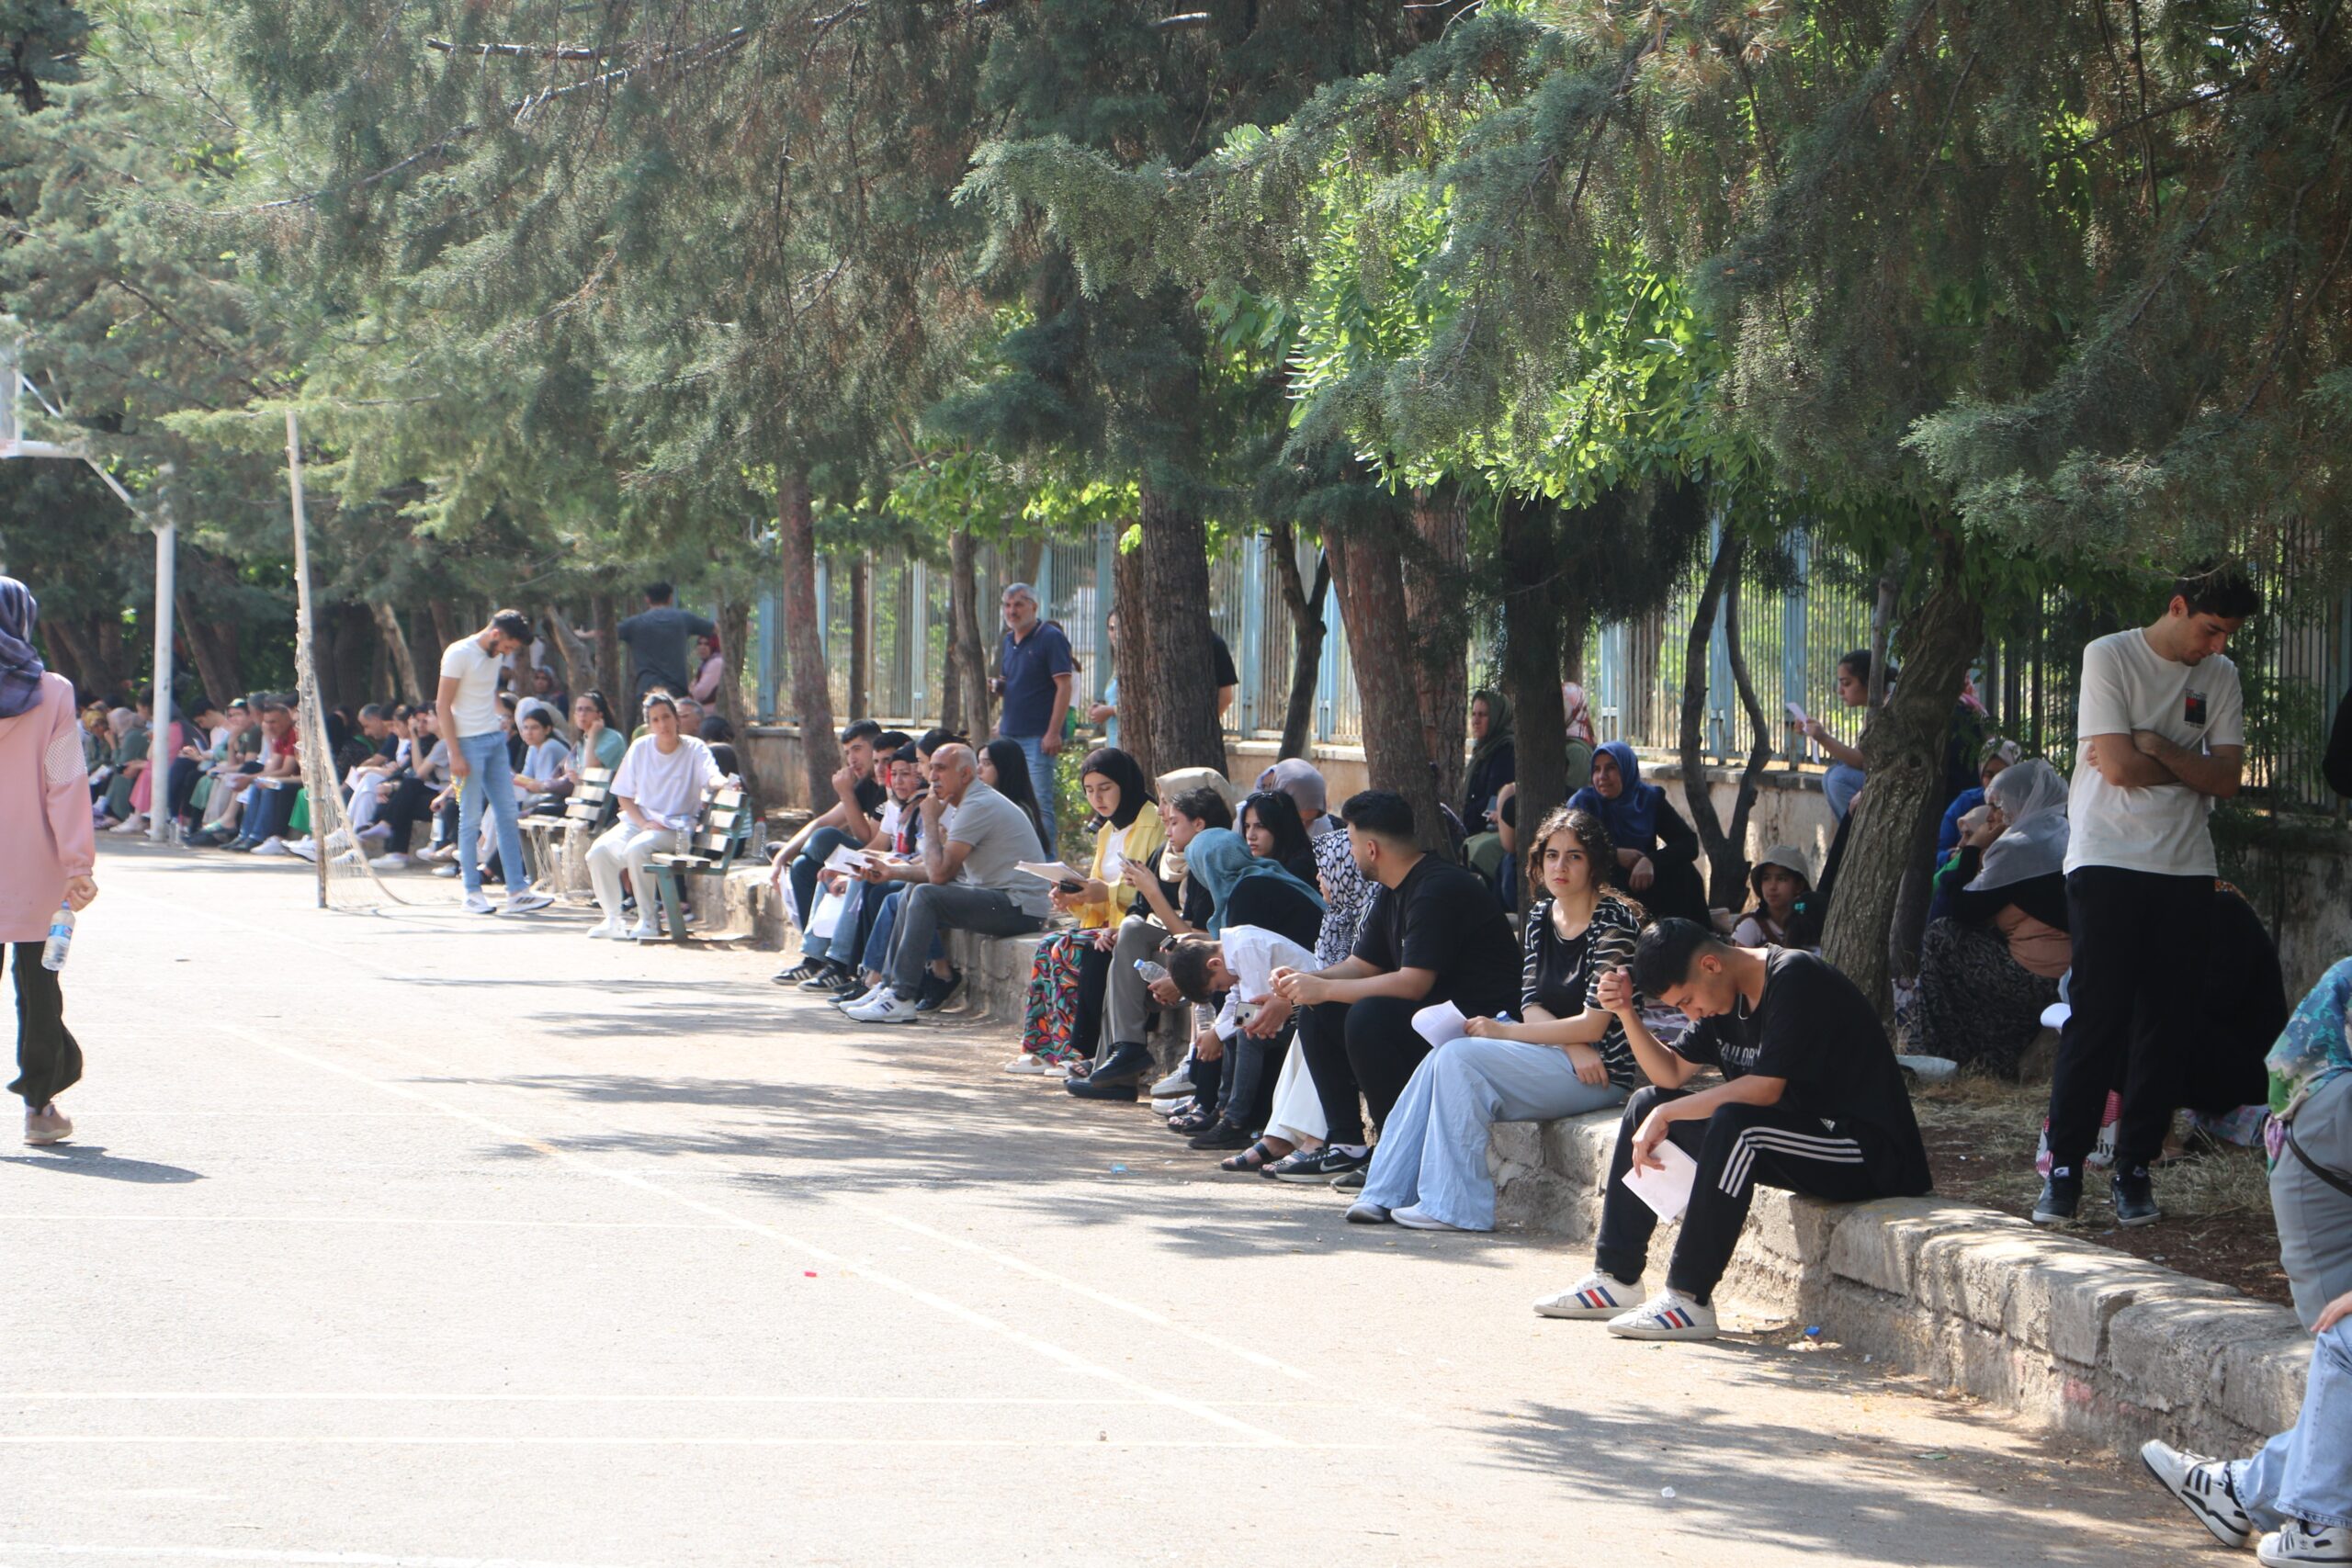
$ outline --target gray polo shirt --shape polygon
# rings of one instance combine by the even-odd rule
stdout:
[[[956,882],[1006,893],[1023,912],[1043,919],[1051,913],[1049,884],[1015,868],[1018,862],[1043,860],[1046,852],[1023,808],[975,778],[955,808],[946,840],[970,846]]]

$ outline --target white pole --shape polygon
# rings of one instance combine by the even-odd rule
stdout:
[[[173,697],[175,612],[175,525],[169,510],[167,468],[159,486],[155,525],[155,582],[154,714],[150,734],[148,770],[150,787],[150,837],[157,843],[169,843],[171,820],[169,776],[176,754],[167,745],[175,707]]]
[[[307,532],[300,436],[296,411],[289,405],[286,413],[288,468],[298,607],[298,660],[312,659],[311,586],[307,555]],[[328,906],[327,874],[330,854],[321,825],[322,818],[318,803],[313,801],[311,834],[317,874],[318,907],[324,909]],[[333,773],[332,760],[320,759],[324,775]],[[311,715],[320,727],[313,733],[323,735],[323,715]],[[311,693],[315,699],[320,691],[314,677]],[[298,667],[298,686],[301,671]]]

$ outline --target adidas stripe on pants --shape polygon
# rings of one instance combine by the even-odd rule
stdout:
[[[1705,1303],[1728,1266],[1758,1183],[1838,1202],[1897,1195],[1895,1161],[1877,1156],[1872,1140],[1847,1128],[1776,1106],[1730,1104],[1706,1118],[1674,1122],[1667,1134],[1698,1163],[1690,1205],[1683,1216],[1667,1277],[1668,1286]],[[1688,1097],[1685,1091],[1651,1088],[1637,1091],[1626,1104],[1612,1159],[1596,1252],[1597,1266],[1619,1280],[1640,1280],[1657,1218],[1650,1208],[1623,1184],[1636,1134],[1649,1112],[1663,1101]]]

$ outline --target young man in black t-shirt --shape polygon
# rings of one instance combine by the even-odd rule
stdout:
[[[1476,872],[1427,856],[1418,846],[1411,807],[1402,796],[1385,790],[1354,795],[1342,807],[1352,858],[1365,880],[1378,884],[1349,958],[1312,974],[1285,969],[1275,976],[1276,990],[1302,1010],[1328,1003],[1345,1003],[1344,1066],[1360,1085],[1375,1125],[1385,1121],[1430,1045],[1411,1026],[1416,1010],[1449,999],[1467,1016],[1490,1016],[1513,1010],[1519,1002],[1520,946],[1488,885]],[[1368,1156],[1349,1156],[1334,1126],[1329,1168],[1343,1187],[1360,1186]],[[1341,1066],[1319,1021],[1311,1031],[1307,1059],[1319,1082]]]
[[[1634,1094],[1625,1110],[1611,1169],[1593,1272],[1569,1290],[1535,1303],[1544,1316],[1607,1319],[1611,1334],[1636,1339],[1710,1339],[1717,1331],[1710,1296],[1730,1262],[1758,1181],[1833,1202],[1922,1194],[1931,1187],[1927,1157],[1901,1073],[1876,1011],[1849,979],[1808,952],[1728,946],[1695,922],[1668,918],[1642,934],[1632,965],[1603,979],[1596,999],[1618,1016],[1651,1087]],[[1643,1274],[1657,1215],[1623,1180],[1633,1168],[1661,1169],[1657,1145],[1668,1139],[1697,1161],[1694,1183],[1662,1292],[1644,1301]],[[1643,994],[1681,1010],[1694,1025],[1671,1050],[1660,1044],[1642,1021]],[[1694,1093],[1682,1087],[1708,1066],[1721,1069],[1724,1082]]]

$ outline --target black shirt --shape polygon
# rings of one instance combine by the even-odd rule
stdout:
[[[1244,877],[1232,890],[1223,921],[1224,926],[1247,925],[1273,931],[1312,952],[1319,933],[1323,910],[1302,891],[1271,877]]]
[[[1227,686],[1238,686],[1239,682],[1238,671],[1228,647],[1223,637],[1212,631],[1212,651],[1214,669],[1213,686],[1220,690]]]
[[[1473,871],[1424,854],[1396,886],[1376,888],[1359,931],[1353,953],[1385,973],[1409,967],[1431,970],[1436,977],[1424,1000],[1428,1005],[1451,1000],[1467,1016],[1491,1016],[1511,1011],[1519,999],[1519,946],[1490,886]]]
[[[1560,938],[1553,918],[1554,900],[1541,899],[1528,913],[1523,929],[1523,955],[1520,1010],[1522,1020],[1530,1007],[1541,1006],[1558,1019],[1574,1019],[1594,1005],[1599,978],[1631,962],[1641,924],[1630,905],[1613,897],[1601,899],[1585,931],[1573,940]],[[1627,1089],[1639,1086],[1638,1066],[1624,1034],[1622,1021],[1612,1017],[1602,1038],[1594,1043],[1601,1055],[1611,1083]]]
[[[853,793],[864,815],[870,818],[879,818],[888,794],[888,786],[870,775],[858,780],[854,785]]]
[[[1924,1194],[1931,1185],[1927,1157],[1900,1069],[1876,1011],[1852,981],[1817,956],[1799,950],[1773,947],[1767,950],[1767,980],[1762,998],[1751,1010],[1743,998],[1735,1011],[1696,1022],[1671,1049],[1686,1060],[1720,1068],[1727,1081],[1752,1074],[1785,1079],[1781,1107],[1858,1140],[1895,1193]]]

